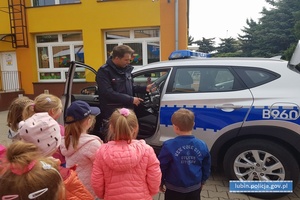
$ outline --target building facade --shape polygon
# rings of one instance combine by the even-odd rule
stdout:
[[[37,95],[47,89],[50,93],[60,96],[62,93],[69,62],[75,60],[86,64],[98,69],[106,60],[115,45],[126,44],[132,47],[135,51],[131,65],[138,67],[150,63],[167,59],[171,52],[177,49],[187,49],[188,27],[188,0],[87,0],[9,0],[0,2],[0,67],[1,74],[0,91],[5,92],[16,90],[23,90],[25,95]],[[80,71],[77,78],[79,82],[89,81],[84,71]]]

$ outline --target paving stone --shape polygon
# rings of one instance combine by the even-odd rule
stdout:
[[[204,197],[202,198],[201,196],[201,200],[221,200],[218,198],[208,198]]]
[[[164,200],[164,193],[159,193],[153,197],[153,200]]]
[[[223,186],[227,186],[225,185],[224,184],[222,181],[214,180],[210,180],[208,181],[207,181],[205,185],[214,185]]]
[[[214,185],[207,185],[205,184],[202,189],[203,190],[211,191],[215,191],[216,193],[217,189],[216,191],[216,186]]]
[[[201,200],[203,196],[204,197],[208,198],[209,196],[208,195],[208,191],[206,190],[202,190],[201,193]]]
[[[228,195],[227,192],[218,192],[208,191],[209,197],[212,198],[217,198],[215,197],[220,198],[224,198],[228,199]]]
[[[298,197],[294,198],[292,198],[288,196],[283,196],[285,197],[282,197],[275,200],[289,200],[293,199],[294,200],[298,199],[299,200],[299,198]]]
[[[229,192],[229,188],[228,187],[216,185],[216,188],[218,192]]]
[[[261,198],[251,197],[253,196],[248,196],[249,198],[249,200],[263,200]]]
[[[286,195],[288,196],[282,197],[283,198],[287,197],[291,199],[292,198],[298,198],[299,199],[298,195],[297,195],[294,193],[289,193],[291,194]],[[279,200],[281,200],[281,199],[280,197]]]
[[[289,200],[299,200],[299,197],[294,197],[296,198],[289,198]],[[281,200],[281,199],[280,198],[280,200]]]
[[[296,187],[293,192],[294,196],[295,194],[300,200],[300,187]]]
[[[236,200],[249,200],[250,199],[249,196],[248,196],[244,194],[236,193],[232,193],[228,192],[229,199]]]
[[[228,187],[229,189],[229,181],[225,180],[222,181],[222,182],[224,186]]]

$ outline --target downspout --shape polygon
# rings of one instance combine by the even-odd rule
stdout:
[[[179,22],[178,18],[178,14],[179,16],[178,11],[178,0],[175,0],[175,50],[178,50],[178,37],[179,27],[178,20]]]

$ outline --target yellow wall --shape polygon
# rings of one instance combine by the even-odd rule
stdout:
[[[10,34],[11,33],[10,28],[10,24],[8,10],[8,1],[4,0],[0,0],[0,35]],[[0,52],[9,51],[14,51],[14,48],[12,48],[12,44],[9,42],[0,41]],[[9,37],[8,37],[5,39],[9,41],[12,39]]]
[[[32,82],[38,82],[37,69],[35,38],[35,34],[69,32],[82,31],[83,37],[85,56],[85,63],[97,69],[105,62],[104,47],[104,31],[115,29],[127,29],[141,27],[160,27],[161,31],[161,59],[166,60],[171,52],[175,49],[174,14],[174,0],[171,0],[169,4],[167,0],[151,1],[153,0],[118,0],[102,2],[94,0],[81,0],[81,3],[40,7],[31,7],[30,0],[26,0],[27,6],[26,13],[27,17],[28,39],[29,48],[16,48],[18,68],[21,72],[22,84],[26,94],[34,94]],[[187,20],[186,16],[187,6],[187,0],[178,0],[179,4],[179,49],[187,49]],[[0,26],[0,34],[2,34],[4,25],[7,29],[8,24],[3,25],[1,21]],[[0,11],[0,20],[3,15]],[[6,20],[9,24],[8,14]],[[0,41],[0,52],[2,43]],[[0,1],[0,6],[4,2]]]
[[[22,85],[25,90],[25,93],[33,93],[33,89],[32,82],[38,81],[35,43],[34,38],[35,34],[57,32],[82,31],[85,51],[85,63],[97,69],[105,62],[104,47],[104,39],[103,32],[108,29],[115,29],[143,27],[159,27],[160,23],[159,6],[159,1],[152,2],[151,0],[126,0],[102,2],[92,1],[82,1],[78,4],[28,8],[27,11],[27,21],[29,36],[29,49],[17,49],[17,57],[19,65],[19,70],[26,76],[26,80],[22,79]]]
[[[172,51],[176,50],[175,41],[175,0],[171,0],[169,4],[167,0],[161,0],[160,13],[161,11],[161,52],[162,52],[161,56],[161,60],[167,60],[169,56]],[[178,26],[179,24],[178,31],[178,50],[183,49],[187,49],[188,44],[187,29],[187,1],[189,0],[177,0],[178,2]]]

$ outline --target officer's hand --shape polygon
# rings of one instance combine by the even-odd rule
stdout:
[[[156,90],[155,83],[153,83],[148,85],[147,84],[146,91],[149,92],[154,92]]]
[[[145,101],[143,99],[136,97],[134,97],[133,102],[133,104],[137,106],[142,102]]]

